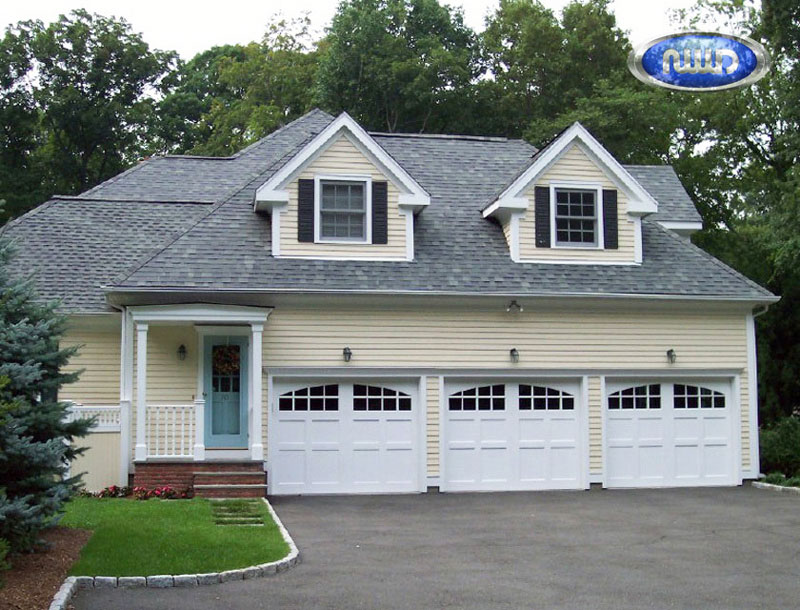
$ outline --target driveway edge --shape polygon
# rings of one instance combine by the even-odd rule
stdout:
[[[267,499],[263,498],[268,511],[289,548],[289,553],[281,560],[216,573],[122,577],[94,576],[67,577],[52,601],[49,610],[64,610],[77,590],[96,588],[135,588],[148,587],[153,588],[190,587],[213,584],[235,580],[244,580],[272,575],[283,572],[300,563],[300,552],[288,531]]]
[[[759,489],[763,489],[775,492],[780,492],[800,495],[800,487],[793,487],[776,485],[758,481],[753,481],[752,486]]]

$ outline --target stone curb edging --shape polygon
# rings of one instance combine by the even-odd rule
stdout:
[[[793,487],[777,485],[767,483],[758,481],[753,481],[752,486],[759,489],[763,489],[775,492],[780,492],[800,495],[800,487]]]
[[[74,577],[67,577],[52,601],[49,610],[64,610],[77,590],[93,588],[137,588],[148,587],[153,588],[190,587],[215,584],[237,580],[245,580],[272,575],[283,572],[301,562],[300,553],[288,531],[267,499],[263,498],[266,507],[289,548],[289,554],[280,560],[239,569],[216,573],[125,577],[90,576]]]

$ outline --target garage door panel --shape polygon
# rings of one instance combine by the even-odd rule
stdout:
[[[611,382],[607,384],[608,393],[604,410],[606,421],[606,466],[605,485],[612,487],[633,487],[731,485],[736,483],[736,453],[732,448],[738,440],[739,429],[733,424],[730,382],[711,380],[653,380],[645,382],[637,380]],[[633,428],[621,423],[627,419],[636,424]]]
[[[320,493],[372,493],[420,491],[421,466],[424,455],[419,424],[420,408],[416,382],[399,380],[369,381],[319,379],[305,382],[275,380],[273,384],[274,403],[271,410],[269,476],[270,494]]]
[[[579,385],[575,381],[499,380],[487,379],[446,383],[445,417],[443,433],[443,462],[442,489],[450,491],[477,491],[579,488],[583,486],[583,454],[581,449]],[[485,398],[490,394],[492,400],[490,409],[482,411],[478,408],[472,411],[472,395]],[[466,425],[465,420],[475,422],[476,426]]]

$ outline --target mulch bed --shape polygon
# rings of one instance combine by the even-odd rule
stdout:
[[[53,546],[49,550],[30,554],[16,555],[11,560],[13,568],[1,575],[6,585],[0,591],[0,610],[31,610],[48,609],[55,594],[62,584],[71,566],[78,558],[81,550],[91,536],[91,532],[86,530],[57,527],[43,533],[41,537]]]

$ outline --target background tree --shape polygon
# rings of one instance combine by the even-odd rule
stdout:
[[[0,373],[0,538],[9,542],[13,551],[30,550],[36,542],[38,533],[53,522],[63,503],[80,483],[80,477],[64,478],[70,461],[82,451],[73,446],[72,441],[86,434],[90,423],[87,419],[66,423],[67,406],[56,399],[60,386],[76,380],[76,374],[61,371],[77,348],[59,348],[59,340],[64,331],[66,319],[55,312],[55,304],[43,304],[37,300],[31,279],[15,279],[9,274],[12,255],[11,243],[4,239],[0,243]]]
[[[463,117],[459,107],[465,104],[464,91],[468,90],[478,71],[475,35],[463,22],[462,13],[435,0],[346,0],[341,3],[330,28],[321,54],[317,82],[317,103],[330,112],[337,113],[345,110],[368,129],[395,132],[415,132],[466,131],[458,119]]]
[[[151,50],[139,34],[133,32],[126,22],[77,10],[47,26],[39,21],[26,21],[9,28],[0,46],[2,89],[0,109],[14,107],[24,122],[18,136],[8,139],[16,145],[10,155],[11,168],[0,172],[0,196],[9,200],[8,213],[14,214],[41,200],[41,191],[36,189],[29,195],[17,193],[11,176],[20,174],[14,167],[32,168],[30,174],[43,182],[48,195],[54,193],[75,194],[118,173],[149,149],[155,108],[154,99],[165,77],[175,65],[175,54]]]

